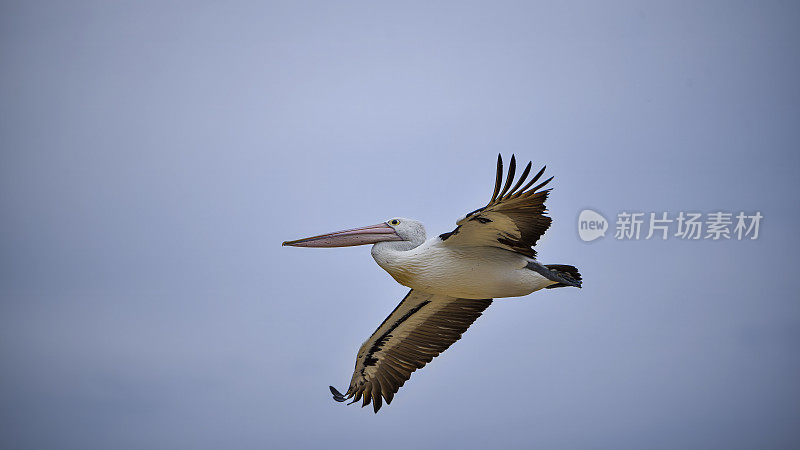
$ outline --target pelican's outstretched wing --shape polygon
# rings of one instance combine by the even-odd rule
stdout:
[[[551,218],[545,215],[546,209],[544,204],[550,189],[541,190],[553,177],[548,178],[534,187],[530,187],[539,180],[544,172],[545,166],[526,184],[522,186],[531,169],[531,162],[527,164],[518,181],[511,187],[514,180],[516,165],[515,157],[512,155],[507,176],[503,185],[503,168],[502,157],[498,155],[496,180],[492,198],[487,205],[469,213],[457,222],[457,227],[452,231],[439,236],[445,244],[457,246],[491,246],[503,248],[534,258],[536,254],[532,247],[551,224]]]
[[[376,414],[382,404],[382,397],[389,404],[398,390],[416,369],[421,368],[459,339],[464,331],[474,322],[491,303],[492,299],[463,299],[425,293],[411,290],[401,302],[359,349],[354,372],[348,390],[343,395],[331,385],[330,389],[335,399],[340,402],[353,398],[351,404],[363,398],[362,408],[372,402]]]

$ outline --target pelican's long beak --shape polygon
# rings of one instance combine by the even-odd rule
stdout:
[[[281,244],[284,246],[311,247],[341,247],[371,244],[386,241],[398,241],[403,240],[395,231],[392,227],[385,223],[378,224],[359,228],[340,231],[292,241],[286,241]]]

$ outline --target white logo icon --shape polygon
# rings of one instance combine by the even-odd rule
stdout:
[[[578,220],[578,232],[581,239],[586,242],[592,241],[604,236],[608,229],[608,221],[599,213],[590,209],[585,209],[580,212]]]

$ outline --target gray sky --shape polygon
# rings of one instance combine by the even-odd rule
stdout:
[[[703,448],[786,448],[800,446],[800,301],[796,292],[800,107],[800,7],[784,2],[585,3],[469,2],[427,4],[320,3],[4,2],[0,8],[1,102],[0,227],[0,445],[5,448],[163,448],[374,447]],[[404,216],[422,220],[431,236],[452,229],[455,219],[489,200],[497,152],[547,165],[555,187],[548,203],[554,223],[538,247],[541,262],[575,264],[584,275],[584,289],[545,290],[522,299],[498,300],[458,343],[411,379],[381,413],[334,403],[326,386],[347,387],[357,349],[406,292],[373,262],[366,247],[331,250],[281,248],[280,241]],[[757,241],[579,241],[575,220],[585,206],[613,217],[620,211],[760,211],[765,216]]]

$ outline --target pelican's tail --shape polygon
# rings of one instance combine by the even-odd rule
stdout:
[[[558,280],[559,282],[553,285],[547,286],[547,288],[554,288],[570,286],[581,288],[582,286],[582,277],[577,268],[570,265],[545,265]]]

